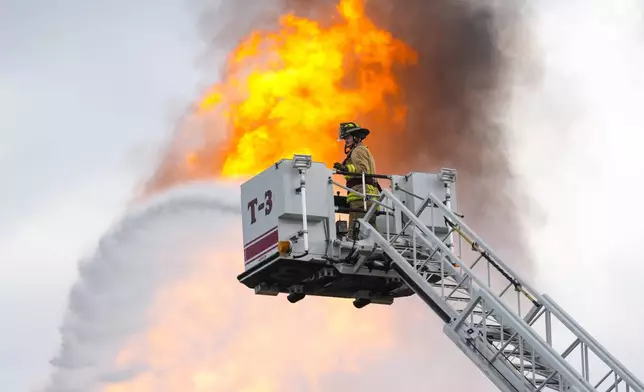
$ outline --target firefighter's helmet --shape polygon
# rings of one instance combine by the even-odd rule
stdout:
[[[350,135],[351,135],[360,139],[365,139],[370,132],[369,130],[360,126],[354,122],[344,122],[340,124],[339,131],[339,140],[343,140]]]

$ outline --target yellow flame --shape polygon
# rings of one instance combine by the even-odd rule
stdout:
[[[340,121],[354,121],[360,116],[387,118],[401,126],[378,130],[389,133],[401,128],[406,110],[392,69],[398,64],[413,64],[416,60],[415,52],[388,32],[379,28],[366,16],[363,0],[341,0],[337,8],[341,21],[325,28],[315,21],[288,14],[280,19],[280,30],[271,32],[261,31],[254,32],[230,55],[227,75],[202,99],[199,108],[211,112],[215,111],[227,119],[230,133],[218,165],[219,175],[229,177],[254,175],[282,158],[289,158],[295,153],[308,153],[313,155],[315,160],[332,162],[342,150],[337,143],[337,131]]]

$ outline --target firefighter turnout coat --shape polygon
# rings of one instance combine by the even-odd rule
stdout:
[[[362,143],[360,143],[350,151],[344,162],[348,172],[355,173],[376,174],[376,167],[374,158],[368,148]],[[363,193],[362,181],[362,176],[345,176],[347,187],[355,190],[358,192]],[[370,195],[378,195],[377,185],[378,185],[375,178],[365,178],[366,189],[366,193]],[[349,192],[347,196],[347,202],[362,201],[362,197],[351,192]]]

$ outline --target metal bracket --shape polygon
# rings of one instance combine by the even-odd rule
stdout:
[[[288,292],[288,293],[292,294],[293,293],[303,293],[304,291],[304,286],[302,285],[293,285],[287,288]]]
[[[312,165],[312,155],[294,154],[293,157],[293,167],[294,167],[300,170],[305,169],[309,169]]]
[[[442,168],[439,174],[439,178],[441,182],[450,184],[455,182],[456,178],[456,170],[454,169],[446,168]]]

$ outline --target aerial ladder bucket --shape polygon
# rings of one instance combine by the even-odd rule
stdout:
[[[291,160],[282,160],[242,185],[242,198],[245,271],[238,276],[239,281],[261,295],[287,294],[288,301],[295,303],[310,295],[353,299],[354,307],[361,308],[370,304],[392,304],[396,298],[417,295],[444,323],[443,331],[461,350],[501,391],[623,391],[644,392],[644,385],[586,331],[549,296],[539,293],[513,271],[456,213],[456,171],[446,168],[437,173],[410,173],[406,175],[374,175],[390,183],[378,196],[371,199],[372,205],[358,221],[354,239],[347,236],[351,230],[341,216],[352,211],[337,191],[352,191],[332,179],[336,173],[305,155],[297,155]],[[368,223],[375,215],[375,225]]]

